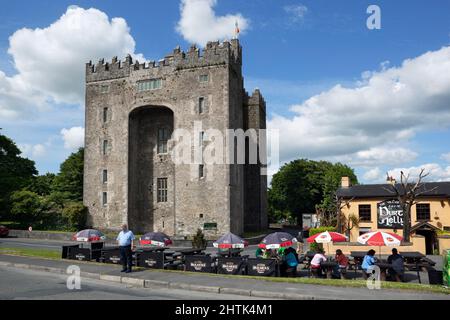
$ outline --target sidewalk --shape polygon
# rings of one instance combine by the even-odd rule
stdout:
[[[198,274],[178,272],[150,270],[138,271],[125,275],[120,272],[121,266],[106,264],[83,262],[71,260],[49,260],[34,258],[4,255],[0,255],[0,265],[39,270],[54,273],[65,273],[68,265],[78,265],[81,270],[81,276],[84,277],[116,282],[126,283],[135,286],[150,288],[156,286],[188,290],[241,295],[277,299],[299,299],[303,300],[324,299],[342,299],[347,300],[351,299],[378,300],[402,299],[425,300],[450,300],[450,295],[418,292],[402,290],[371,290],[363,288],[337,287],[333,286],[272,282],[261,280],[228,277],[210,274]]]

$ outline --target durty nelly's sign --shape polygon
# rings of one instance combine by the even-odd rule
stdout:
[[[378,224],[378,229],[399,229],[403,228],[403,210],[399,201],[394,199],[392,200],[388,200],[381,202],[377,204]]]

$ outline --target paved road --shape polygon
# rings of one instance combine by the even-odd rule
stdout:
[[[82,279],[81,290],[68,290],[66,284],[67,276],[52,274],[44,272],[22,269],[17,269],[9,267],[0,267],[0,299],[5,300],[17,299],[64,300],[101,300],[105,299],[112,300],[179,300],[216,300],[243,299],[248,300],[253,298],[244,296],[234,295],[218,294],[179,290],[175,289],[154,288],[150,289],[136,288],[122,284],[84,278]]]

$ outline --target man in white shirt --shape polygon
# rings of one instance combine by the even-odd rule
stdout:
[[[119,234],[116,240],[117,240],[119,246],[121,259],[123,267],[121,272],[130,273],[132,270],[132,249],[134,246],[134,241],[135,237],[132,231],[128,229],[127,223],[122,225],[122,230]]]

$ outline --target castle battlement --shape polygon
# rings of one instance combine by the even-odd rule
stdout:
[[[142,70],[157,68],[168,68],[168,72],[170,71],[205,67],[230,64],[234,67],[240,67],[242,63],[242,49],[237,39],[232,39],[234,40],[221,42],[217,41],[212,42],[208,42],[202,51],[194,45],[190,47],[188,51],[182,51],[179,45],[174,49],[172,53],[157,61],[149,61],[141,63],[138,60],[134,61],[130,54],[122,61],[117,57],[113,57],[111,62],[105,62],[105,59],[101,59],[95,64],[91,61],[86,64],[86,82],[91,82],[115,79],[120,78],[129,77],[132,72]]]

